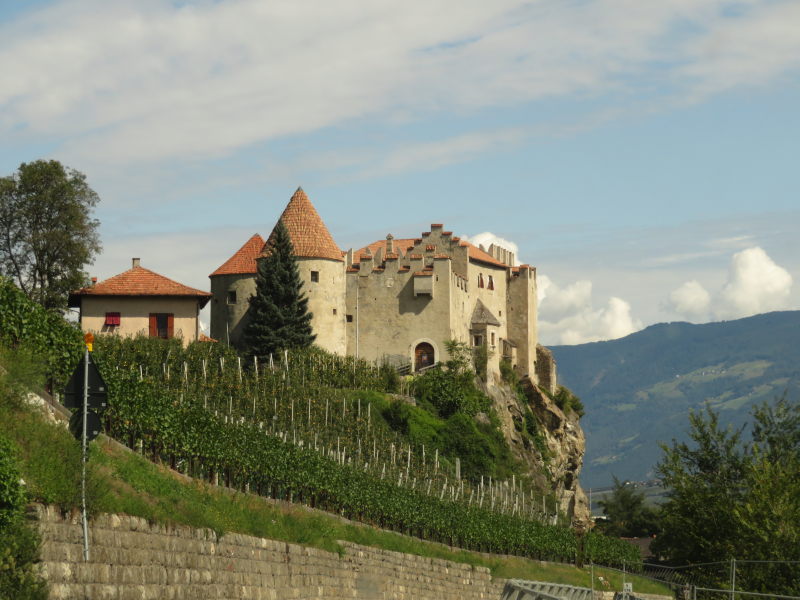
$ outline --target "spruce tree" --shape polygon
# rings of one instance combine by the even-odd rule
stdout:
[[[311,322],[312,314],[307,310],[308,299],[302,290],[302,283],[299,273],[291,239],[283,222],[279,220],[267,245],[266,257],[259,259],[255,295],[250,298],[249,319],[244,332],[245,349],[250,356],[265,357],[286,348],[301,348],[311,346],[316,336],[312,333]]]

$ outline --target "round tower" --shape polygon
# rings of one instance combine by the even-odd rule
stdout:
[[[256,258],[262,253],[265,242],[260,235],[255,234],[230,258],[209,276],[212,296],[210,316],[210,332],[212,338],[239,347],[241,346],[243,331],[246,324],[250,298],[256,292],[255,277],[257,270]]]
[[[345,305],[345,263],[343,254],[303,189],[298,187],[280,218],[291,238],[304,291],[309,298],[308,309],[312,314],[312,328],[316,336],[315,344],[329,351],[342,355],[346,354]]]

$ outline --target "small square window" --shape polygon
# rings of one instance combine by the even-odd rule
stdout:
[[[311,282],[319,282],[319,271],[311,271],[310,275],[311,279]]]
[[[346,322],[350,323],[353,322],[353,316],[352,314],[348,314],[347,316],[346,314]]]
[[[235,290],[232,290],[227,292],[227,303],[230,304],[236,304],[237,302],[237,294]]]
[[[119,326],[121,322],[121,317],[119,312],[107,312],[105,315],[105,320],[104,325],[111,327]]]
[[[337,310],[338,309],[334,308],[332,310],[333,315],[337,315]]]

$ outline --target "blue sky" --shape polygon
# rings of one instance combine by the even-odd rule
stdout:
[[[540,273],[542,338],[548,344],[615,338],[657,321],[729,319],[775,309],[800,309],[800,167],[800,2],[775,0],[561,0],[474,2],[435,0],[422,3],[352,0],[329,3],[286,1],[171,2],[152,0],[124,3],[85,1],[0,2],[0,174],[11,174],[22,161],[52,157],[85,173],[102,199],[98,212],[104,251],[90,271],[103,279],[128,268],[131,256],[141,256],[143,265],[188,284],[208,289],[208,275],[253,233],[267,234],[297,185],[303,185],[341,247],[359,247],[390,232],[399,237],[414,237],[434,222],[479,241],[504,240]]]

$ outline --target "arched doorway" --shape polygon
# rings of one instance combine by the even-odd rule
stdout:
[[[418,371],[423,368],[434,364],[435,360],[434,348],[429,342],[420,342],[415,349],[415,359],[414,370]]]

